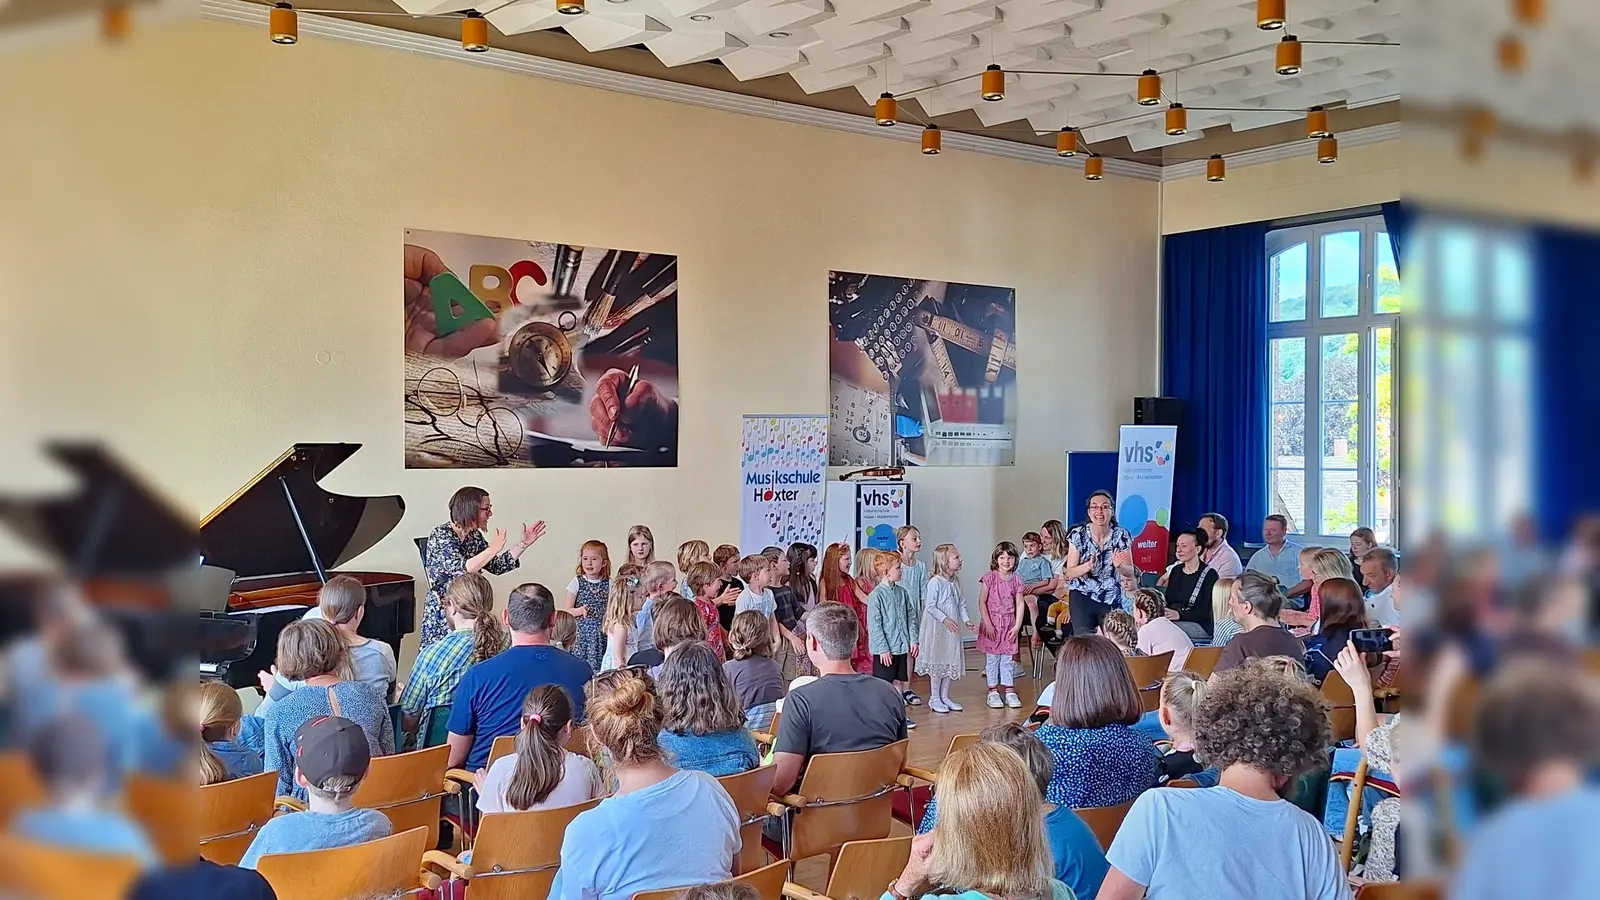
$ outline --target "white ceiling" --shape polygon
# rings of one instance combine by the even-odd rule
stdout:
[[[1198,139],[1207,127],[1229,125],[1236,132],[1298,119],[1310,104],[1362,106],[1398,98],[1399,47],[1305,46],[1303,73],[1289,78],[1275,74],[1272,51],[1284,32],[1257,30],[1254,0],[587,0],[588,13],[573,17],[555,12],[554,0],[484,0],[475,5],[505,35],[561,27],[590,52],[642,45],[669,67],[717,59],[741,82],[786,73],[809,94],[852,87],[863,97],[863,112],[882,91],[914,95],[921,108],[934,117],[971,108],[987,127],[1016,122],[1043,131],[1078,126],[1089,143],[1125,136],[1135,152]],[[1290,0],[1290,28],[1301,40],[1398,41],[1399,0]],[[1133,78],[1071,77],[1070,73],[1135,72],[1148,68],[1163,71],[1166,97],[1192,107],[1231,107],[1230,111],[1191,110],[1188,135],[1169,137],[1162,126],[1162,107],[1138,107]],[[981,101],[976,76],[990,63],[1052,74],[1009,74],[1004,101]],[[462,10],[464,0],[394,0],[406,13],[433,14]]]

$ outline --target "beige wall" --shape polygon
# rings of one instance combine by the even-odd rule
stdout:
[[[830,267],[1015,286],[1019,292],[1020,443],[1014,468],[918,471],[915,507],[929,543],[957,540],[976,570],[994,542],[1061,513],[1065,448],[1111,448],[1131,397],[1154,388],[1157,185],[1120,178],[1089,185],[1071,170],[953,152],[927,160],[911,145],[558,84],[473,66],[312,38],[293,48],[274,48],[256,28],[198,22],[147,33],[120,50],[54,48],[0,59],[1,103],[0,146],[0,267],[7,327],[0,330],[0,414],[21,426],[0,464],[0,488],[60,483],[60,478],[18,446],[47,431],[109,435],[133,462],[151,469],[187,511],[201,516],[295,440],[361,442],[367,446],[324,485],[337,493],[404,495],[410,508],[401,526],[359,565],[417,573],[411,540],[443,519],[445,498],[464,482],[493,491],[498,524],[545,518],[550,532],[516,577],[565,583],[582,539],[599,536],[619,548],[628,524],[649,522],[664,546],[694,537],[720,542],[737,536],[739,414],[826,411],[825,278]],[[406,227],[678,252],[681,261],[682,465],[674,470],[447,472],[403,469],[398,259]],[[318,351],[343,352],[344,363],[318,364]]]
[[[1308,145],[1306,156],[1248,166],[1230,166],[1225,182],[1211,184],[1201,175],[1162,184],[1161,233],[1171,234],[1235,224],[1301,216],[1376,204],[1400,198],[1401,141],[1388,141],[1355,147],[1341,148],[1339,162],[1327,166],[1317,163]]]

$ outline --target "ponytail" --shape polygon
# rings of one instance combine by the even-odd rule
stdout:
[[[514,772],[506,790],[506,803],[512,810],[525,811],[544,801],[560,783],[564,774],[565,750],[559,743],[560,732],[572,721],[573,707],[571,699],[562,687],[552,684],[538,687],[529,692],[523,706],[521,728],[515,741],[516,759]]]
[[[211,750],[207,743],[201,742],[199,756],[200,782],[202,786],[216,784],[227,780],[227,770],[225,765],[215,752]]]
[[[494,597],[492,585],[484,575],[475,572],[462,574],[451,581],[443,598],[444,605],[453,610],[458,617],[472,620],[474,637],[471,663],[481,662],[498,654],[505,648],[506,641],[502,627],[493,615]]]

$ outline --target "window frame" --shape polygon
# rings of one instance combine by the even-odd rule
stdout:
[[[1269,230],[1266,240],[1268,275],[1267,357],[1270,361],[1273,340],[1296,337],[1305,341],[1305,404],[1303,444],[1304,506],[1296,537],[1306,541],[1340,546],[1349,534],[1322,534],[1324,455],[1322,451],[1323,403],[1322,390],[1322,338],[1355,333],[1358,338],[1358,370],[1357,523],[1372,524],[1376,511],[1378,480],[1376,377],[1376,329],[1390,328],[1391,459],[1390,518],[1386,544],[1395,545],[1401,533],[1398,485],[1400,480],[1401,372],[1401,336],[1399,312],[1376,312],[1380,239],[1389,240],[1382,215],[1365,214]],[[1357,309],[1355,315],[1327,316],[1322,315],[1323,243],[1325,236],[1353,231],[1360,233]],[[1303,242],[1307,245],[1305,318],[1291,321],[1272,322],[1272,266],[1275,256]],[[1275,370],[1269,374],[1267,398],[1267,492],[1270,511],[1274,511],[1274,473],[1279,470],[1273,450]]]

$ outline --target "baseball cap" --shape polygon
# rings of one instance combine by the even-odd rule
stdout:
[[[320,790],[328,780],[338,777],[360,778],[366,774],[370,761],[370,752],[367,738],[358,725],[350,720],[335,716],[322,716],[307,721],[297,729],[294,740],[296,764],[308,784]]]

